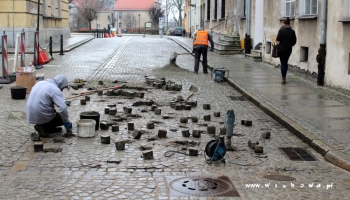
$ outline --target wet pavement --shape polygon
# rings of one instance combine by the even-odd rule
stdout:
[[[340,118],[346,118],[346,96],[330,89],[313,86],[314,83],[289,74],[286,85],[281,87],[278,69],[266,64],[253,62],[243,59],[242,55],[234,56],[219,56],[209,52],[209,64],[213,67],[227,67],[230,71],[230,83],[216,83],[211,80],[210,75],[192,73],[194,59],[189,55],[178,56],[176,64],[180,67],[168,65],[171,52],[185,53],[187,51],[167,37],[151,36],[126,36],[121,37],[94,39],[85,44],[66,52],[63,56],[54,55],[55,59],[36,72],[51,78],[60,73],[65,74],[70,82],[79,79],[87,80],[83,89],[64,91],[64,96],[68,97],[86,91],[87,87],[107,87],[126,84],[130,88],[134,86],[146,88],[144,98],[129,98],[122,96],[90,95],[91,99],[86,105],[80,105],[80,98],[74,98],[69,108],[70,118],[73,123],[73,133],[78,133],[77,123],[79,114],[84,111],[98,111],[101,115],[100,120],[111,120],[118,116],[127,119],[117,122],[120,131],[98,130],[96,137],[88,138],[73,137],[63,138],[62,133],[48,138],[42,138],[44,149],[63,149],[59,152],[34,152],[33,143],[30,139],[30,134],[34,131],[33,126],[26,123],[24,111],[25,100],[12,100],[9,88],[15,84],[3,85],[1,91],[0,130],[0,187],[1,199],[232,199],[232,197],[219,197],[223,192],[220,176],[227,176],[225,183],[231,182],[242,199],[346,199],[350,190],[350,173],[326,161],[324,157],[263,111],[267,107],[271,112],[275,110],[285,115],[284,120],[289,120],[309,131],[316,129],[311,122],[319,122],[321,127],[327,127],[334,133],[332,125],[338,126],[339,132],[347,127]],[[207,132],[207,126],[214,126],[218,136],[228,109],[235,109],[236,119],[232,143],[237,151],[228,151],[225,156],[226,164],[216,160],[210,164],[206,164],[203,150],[208,142],[213,139],[213,135]],[[304,148],[315,157],[317,161],[292,161],[283,154],[279,147],[295,147]],[[182,91],[174,91],[158,89],[146,84],[144,76],[162,78],[182,85]],[[192,93],[189,89],[192,84],[200,89],[190,97],[189,101],[197,101],[197,106],[189,110],[175,110],[168,105],[179,96],[187,97]],[[259,141],[264,148],[264,154],[255,154],[247,145],[248,140]],[[152,100],[161,111],[160,115],[155,114],[149,106],[133,106],[134,102]],[[321,111],[316,112],[311,100],[315,100],[327,108],[343,108],[332,114]],[[134,122],[136,129],[146,131],[139,139],[134,139],[127,129],[128,122]],[[176,187],[184,177],[208,178],[201,182],[194,178],[191,187]],[[203,130],[200,138],[182,137],[182,130]],[[143,152],[140,146],[149,146],[153,152],[154,160],[145,160],[141,157]],[[117,116],[104,114],[104,108],[110,104],[116,104]],[[128,140],[124,151],[117,151],[113,141]],[[180,123],[180,117],[199,117],[199,122]],[[266,175],[283,175],[289,177],[284,181],[266,179]],[[219,183],[219,188],[211,187],[211,195],[206,194],[201,183],[212,185]],[[152,139],[162,129],[167,130],[167,139]],[[191,147],[199,150],[199,156],[191,156],[183,155]],[[101,135],[110,135],[112,144],[101,144]],[[190,44],[191,39],[171,36],[183,45]],[[242,96],[241,91],[254,101],[238,101],[233,98]],[[271,131],[271,139],[260,140],[262,132]],[[132,107],[132,115],[123,114],[123,107]],[[252,127],[241,125],[241,120],[252,120]],[[321,121],[323,116],[332,119],[339,115],[339,119],[327,121],[329,125]],[[146,124],[151,121],[155,123],[155,129],[147,129]],[[168,151],[178,151],[169,158],[163,154]],[[203,104],[211,104],[211,110],[203,110]],[[299,116],[297,111],[290,112],[299,107],[304,109]],[[347,153],[346,146],[341,150],[339,145],[337,151]],[[211,121],[203,121],[206,115],[211,115]],[[195,195],[187,195],[195,189],[199,193]],[[253,102],[261,99],[261,105],[256,106]],[[213,112],[220,112],[221,117],[214,117]],[[322,135],[324,130],[320,127],[316,133]],[[141,92],[133,89],[125,89],[130,92]],[[301,97],[303,106],[297,105]],[[104,85],[97,84],[102,79]],[[345,140],[341,140],[340,144],[346,144]],[[82,41],[89,37],[81,37]],[[241,88],[234,89],[238,84]]]
[[[216,68],[223,67],[229,70],[229,80],[234,87],[243,93],[260,107],[282,124],[286,125],[290,131],[299,136],[306,142],[311,145],[326,157],[330,162],[350,171],[350,137],[349,133],[350,127],[350,97],[348,92],[342,92],[326,87],[318,87],[316,83],[299,76],[288,72],[286,85],[280,84],[281,78],[279,68],[265,63],[257,63],[242,59],[242,55],[228,56],[219,56],[213,53],[209,53],[208,60],[211,67]],[[174,39],[184,46],[188,51],[192,51],[192,40],[189,38],[176,37]]]

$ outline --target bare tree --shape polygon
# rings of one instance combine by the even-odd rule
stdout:
[[[97,12],[99,8],[101,8],[100,4],[101,4],[99,0],[75,0],[76,6],[80,15],[84,17],[88,22],[90,30],[91,30],[91,21],[93,21],[97,16]]]
[[[169,26],[169,16],[174,6],[171,1],[172,0],[163,0],[163,5],[162,7],[164,11],[164,15],[166,16],[166,27],[168,30]]]
[[[182,14],[185,1],[186,0],[171,0],[171,2],[176,9],[177,9],[178,13],[178,19],[177,19],[179,26],[182,26]]]
[[[122,20],[128,28],[133,27],[136,22],[136,18],[135,17],[132,13],[128,12],[127,13],[123,15]]]
[[[149,15],[151,20],[154,25],[154,27],[157,27],[159,22],[159,18],[163,17],[164,16],[164,12],[162,10],[155,7],[151,7],[149,10]]]
[[[110,16],[109,14],[108,16],[108,20],[110,24],[111,24],[113,28],[115,27],[115,23],[117,19],[116,20],[115,15],[113,11]]]

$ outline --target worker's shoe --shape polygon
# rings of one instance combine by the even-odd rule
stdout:
[[[60,127],[55,127],[55,128],[47,130],[48,133],[58,133],[62,131],[62,128]]]
[[[194,73],[197,74],[198,74],[198,70],[194,70]]]
[[[45,131],[43,126],[39,125],[35,125],[34,127],[37,132],[39,133],[40,137],[48,137],[48,133]]]
[[[208,74],[208,71],[207,70],[203,70],[204,75],[205,74]]]

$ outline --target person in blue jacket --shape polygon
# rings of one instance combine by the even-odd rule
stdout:
[[[29,124],[35,124],[34,128],[38,132],[41,137],[48,137],[49,133],[56,133],[62,131],[62,127],[58,127],[64,125],[67,130],[72,130],[72,124],[69,120],[69,117],[65,100],[62,93],[63,89],[68,88],[69,84],[67,78],[61,74],[52,79],[49,79],[36,83],[32,89],[25,107],[26,116]],[[55,109],[56,105],[58,109],[57,113]]]

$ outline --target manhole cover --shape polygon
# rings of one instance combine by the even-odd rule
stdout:
[[[288,176],[280,175],[267,175],[263,176],[263,177],[270,180],[281,181],[295,181],[296,179],[292,177]]]
[[[238,192],[228,177],[224,176],[215,179],[211,178],[195,177],[167,177],[169,192],[170,196],[175,197],[184,196],[213,197],[240,197]]]
[[[286,147],[284,148],[278,148],[283,151],[282,152],[292,160],[295,161],[314,161],[316,160],[310,153],[305,150],[301,148],[298,148]]]
[[[230,100],[239,101],[246,101],[246,98],[243,96],[229,96],[228,97],[232,99]]]

